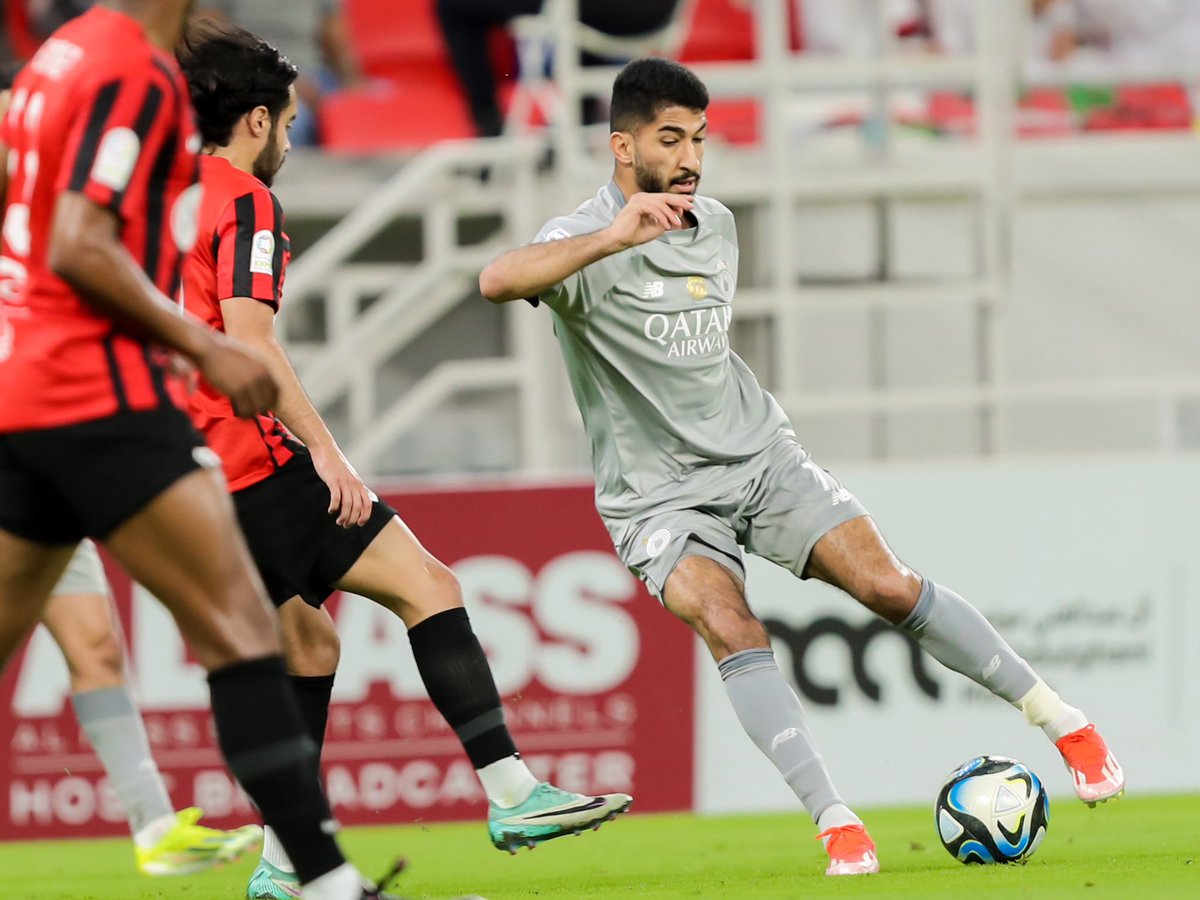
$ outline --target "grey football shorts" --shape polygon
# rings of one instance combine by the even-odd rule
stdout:
[[[742,549],[780,565],[801,578],[816,541],[838,525],[868,514],[864,506],[836,478],[813,462],[805,449],[793,439],[782,439],[766,450],[766,465],[734,487],[701,506],[682,508],[660,505],[637,519],[605,520],[619,557],[632,572],[642,579],[653,594],[660,599],[668,577],[684,557],[697,556],[711,558],[724,566],[745,584],[745,570]]]
[[[92,541],[86,539],[81,541],[59,581],[52,590],[51,596],[72,595],[109,595],[109,587],[102,563],[95,545]]]

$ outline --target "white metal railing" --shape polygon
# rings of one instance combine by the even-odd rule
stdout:
[[[458,392],[473,388],[511,387],[519,382],[514,360],[460,360],[439,365],[403,397],[379,397],[379,373],[386,361],[417,339],[475,289],[479,269],[530,227],[518,198],[534,195],[535,168],[544,154],[544,143],[534,138],[499,141],[467,141],[445,144],[421,154],[380,188],[368,203],[358,206],[295,262],[287,281],[290,316],[305,297],[320,295],[325,341],[316,345],[294,344],[290,347],[309,395],[318,409],[327,409],[346,397],[349,433],[342,438],[365,473],[379,471],[390,440],[402,435],[432,407]],[[423,257],[419,264],[354,263],[352,256],[387,227],[406,215],[421,221]],[[502,218],[501,236],[470,247],[459,245],[456,230],[461,215],[491,213]],[[519,403],[525,408],[536,390],[520,392]],[[530,434],[540,427],[534,421],[523,430]],[[524,411],[524,418],[537,418],[537,410]]]
[[[728,204],[749,207],[756,236],[738,299],[739,319],[767,321],[775,394],[793,416],[861,416],[870,424],[872,454],[888,455],[889,418],[898,414],[967,411],[976,417],[981,452],[1003,452],[1007,446],[1003,417],[1016,410],[1064,402],[1139,401],[1157,411],[1161,443],[1177,444],[1182,403],[1200,396],[1200,378],[1061,379],[1015,384],[1007,370],[1006,324],[1012,287],[1013,215],[1019,205],[1064,195],[1091,196],[1109,191],[1139,194],[1200,189],[1200,161],[1186,177],[1158,172],[1154,159],[1199,156],[1182,138],[1149,139],[1131,152],[1128,145],[1095,141],[1088,153],[1112,155],[1105,173],[1129,159],[1116,179],[1092,178],[1078,165],[1079,148],[1047,142],[1015,147],[1013,126],[1020,5],[1009,0],[978,0],[979,48],[972,56],[938,58],[885,51],[875,59],[795,56],[787,47],[787,0],[756,0],[758,58],[752,62],[696,65],[714,98],[754,95],[762,102],[762,144],[748,152],[712,147],[713,168],[705,187]],[[443,361],[401,396],[379,396],[376,374],[384,361],[417,340],[471,290],[479,269],[496,253],[529,239],[544,219],[567,211],[606,177],[608,157],[592,155],[579,117],[581,97],[608,93],[616,68],[578,66],[577,0],[546,0],[542,35],[552,35],[556,65],[554,117],[548,136],[556,153],[553,173],[537,173],[545,143],[530,137],[444,144],[419,156],[298,260],[288,277],[288,295],[323,295],[327,344],[303,351],[302,377],[321,408],[348,397],[349,431],[344,442],[363,471],[380,472],[392,448],[436,411],[464,393],[497,390],[515,393],[520,468],[541,471],[579,464],[569,451],[579,427],[544,316],[512,303],[507,315],[510,358]],[[810,313],[827,308],[863,310],[870,319],[871,341],[884,340],[892,311],[958,306],[973,316],[973,375],[954,385],[896,388],[878,354],[870,355],[868,385],[859,391],[815,389],[805,381],[803,361],[793,349]],[[856,202],[874,210],[879,250],[870,281],[797,288],[797,206],[824,202]],[[951,200],[970,212],[970,271],[937,280],[898,279],[885,241],[892,204],[909,198]],[[798,166],[791,105],[797,93],[854,90],[871,94],[871,138],[856,161]],[[977,100],[975,139],[913,152],[894,135],[888,102],[893,91],[933,85],[969,91]],[[402,215],[421,218],[425,253],[420,264],[405,266],[354,263],[358,249]],[[456,218],[471,211],[498,213],[504,225],[493,239],[472,248],[457,245]],[[494,173],[487,183],[458,173],[485,167]],[[545,91],[548,85],[535,75],[530,90]],[[362,299],[368,295],[380,298],[363,312]],[[1059,151],[1064,172],[1052,174]]]

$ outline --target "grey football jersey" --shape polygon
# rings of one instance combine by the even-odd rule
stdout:
[[[701,505],[746,479],[745,463],[782,436],[795,434],[782,409],[728,345],[738,267],[738,248],[733,214],[716,200],[697,196],[694,207],[698,228],[669,232],[648,243],[614,254],[582,269],[540,296],[552,311],[555,331],[591,445],[598,511],[607,518],[629,518],[662,504]],[[550,220],[534,239],[539,242],[588,234],[610,225],[626,201],[616,183],[610,182],[571,215]]]

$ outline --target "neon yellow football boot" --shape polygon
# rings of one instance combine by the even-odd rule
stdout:
[[[151,876],[184,875],[219,867],[261,847],[263,832],[259,825],[248,825],[229,831],[216,830],[197,824],[203,813],[199,808],[192,807],[177,811],[175,825],[152,847],[135,847],[137,867],[144,874]]]

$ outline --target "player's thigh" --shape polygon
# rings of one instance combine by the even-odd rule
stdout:
[[[179,479],[111,533],[105,543],[128,573],[168,607],[199,661],[206,669],[281,652],[277,626],[239,528],[220,472],[201,468]]]
[[[854,495],[830,473],[815,463],[801,445],[793,441],[782,441],[771,450],[772,458],[756,484],[746,529],[746,549],[802,577],[820,577],[812,564],[816,549],[825,536],[853,521],[867,517],[867,511]]]
[[[436,613],[462,606],[461,590],[452,571],[425,548],[399,516],[393,514],[336,584],[338,588],[367,597],[396,612],[410,628]]]
[[[745,569],[734,528],[731,523],[711,513],[699,509],[662,510],[636,520],[606,521],[618,554],[624,564],[645,583],[651,593],[664,602],[667,583],[681,563],[690,559],[705,559],[726,572],[729,578],[740,587],[745,582]]]
[[[0,528],[0,671],[39,619],[49,594],[65,568],[74,549],[74,545],[55,545],[38,543]]]
[[[918,600],[922,586],[922,578],[897,558],[870,517],[861,517],[842,524],[823,536],[814,549],[808,565],[808,576],[828,583],[845,591],[872,611],[894,623],[899,623],[911,612]]]
[[[746,601],[743,583],[728,567],[708,556],[690,555],[680,560],[667,578],[662,595],[662,602],[668,610],[704,635],[710,633],[716,636],[732,636],[731,630],[744,630],[748,621],[754,618]]]
[[[284,654],[289,674],[305,677],[329,675],[335,672],[340,658],[340,642],[333,620],[324,607],[314,607],[298,596],[290,599],[277,608]]]

